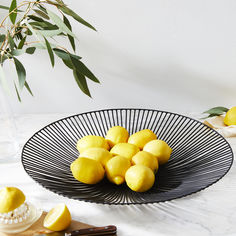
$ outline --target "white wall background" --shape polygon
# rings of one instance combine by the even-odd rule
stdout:
[[[113,1],[109,0],[65,0],[66,3],[80,15],[97,28],[97,33],[73,21],[73,29],[79,39],[77,53],[82,56],[83,60],[101,81],[101,85],[89,83],[93,99],[91,99],[82,93],[77,86],[70,71],[57,59],[55,69],[51,69],[50,62],[46,51],[41,51],[33,56],[22,56],[21,59],[27,67],[27,78],[36,97],[31,97],[27,92],[23,92],[22,97],[23,102],[18,104],[17,99],[11,99],[11,104],[15,113],[32,113],[65,112],[76,113],[103,108],[124,107],[132,107],[153,108],[177,112],[202,111],[211,107],[221,105],[229,107],[236,104],[236,0],[200,0],[196,1],[190,0],[128,0]],[[15,76],[13,67],[7,71],[8,78]]]

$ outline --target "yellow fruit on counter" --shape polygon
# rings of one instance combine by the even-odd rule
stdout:
[[[118,185],[124,183],[125,179],[125,174],[131,165],[130,161],[125,157],[121,156],[115,156],[106,163],[106,168],[105,166],[106,171],[106,174],[109,181]]]
[[[128,140],[128,143],[136,145],[138,148],[142,150],[145,144],[152,140],[158,139],[157,138],[157,137],[152,131],[148,129],[144,129],[144,130],[139,131],[131,135]]]
[[[111,154],[114,155],[118,155],[128,158],[131,162],[132,157],[138,152],[139,152],[139,148],[135,145],[128,143],[119,143],[115,145],[110,151]]]
[[[155,174],[158,169],[158,163],[157,158],[150,153],[145,151],[141,151],[139,152],[133,156],[132,160],[132,164],[134,165],[141,164],[148,167],[154,171]]]
[[[25,201],[25,196],[23,192],[19,189],[15,187],[4,187],[4,188],[0,190],[0,213],[6,213],[12,211],[22,205]]]
[[[144,192],[150,189],[153,185],[155,180],[155,176],[153,172],[149,167],[142,165],[138,164],[138,165],[131,166],[127,171],[125,175],[125,179],[128,186],[128,187],[134,191],[139,192]]]
[[[82,153],[81,152],[79,157],[85,157],[91,159],[93,159],[100,162],[104,167],[106,163],[109,159],[113,158],[112,157],[112,154],[106,149],[102,148],[98,148],[96,147],[94,148],[89,148],[85,150]]]
[[[95,184],[102,180],[104,176],[105,171],[104,170],[101,163],[95,160],[83,157],[79,157],[73,162],[72,163],[70,167],[74,178],[83,183],[88,184]]]
[[[236,125],[236,106],[234,107],[233,107],[227,111],[224,119],[224,124],[228,126],[232,125]]]
[[[158,160],[159,165],[161,165],[167,163],[169,159],[172,152],[172,150],[166,142],[162,140],[153,140],[149,142],[144,146],[143,150],[150,153],[154,155]]]
[[[71,222],[71,215],[66,205],[62,203],[56,206],[52,209],[49,212],[46,216],[43,223],[43,226],[50,230],[55,231],[60,231],[64,230],[69,227],[69,226]]]
[[[107,142],[104,137],[92,135],[87,135],[89,136],[85,136],[78,140],[77,144],[77,148],[80,153],[81,153],[85,150],[92,147],[97,147],[104,148],[108,150],[109,150],[109,146]]]
[[[123,143],[127,142],[129,135],[128,131],[123,127],[119,126],[114,126],[109,129],[105,137],[108,143],[111,148],[115,145],[119,143]]]

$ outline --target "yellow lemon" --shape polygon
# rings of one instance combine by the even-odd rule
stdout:
[[[22,205],[25,201],[25,196],[23,192],[19,189],[15,187],[4,187],[4,188],[0,190],[0,213],[6,213],[12,211]]]
[[[129,135],[128,131],[123,127],[119,126],[115,126],[111,128],[110,128],[107,133],[105,137],[105,138],[108,142],[109,146],[112,147],[116,144],[119,143],[123,143],[127,142]]]
[[[129,143],[133,144],[140,148],[142,150],[145,144],[152,140],[158,139],[157,138],[157,137],[152,131],[148,129],[144,129],[144,130],[139,131],[133,134],[129,137],[128,142]]]
[[[132,157],[138,152],[139,152],[139,148],[135,145],[128,143],[119,143],[115,145],[110,151],[110,153],[114,155],[118,155],[123,156],[127,158],[131,161]]]
[[[118,185],[124,183],[125,179],[125,174],[131,165],[130,161],[126,158],[122,156],[115,156],[106,163],[106,168],[105,166],[106,172],[106,174],[109,181]]]
[[[139,192],[144,192],[150,189],[153,185],[155,180],[155,176],[153,172],[149,167],[142,165],[138,164],[138,165],[131,166],[127,171],[125,175],[125,179],[128,186],[128,187],[134,191]]]
[[[141,164],[148,167],[154,171],[155,174],[158,169],[158,163],[157,158],[150,153],[145,151],[141,151],[139,152],[133,156],[132,160],[132,164],[134,165],[139,164]]]
[[[152,154],[158,159],[158,163],[161,165],[167,163],[169,159],[172,152],[172,150],[165,141],[161,140],[153,140],[149,142],[144,146],[143,150]]]
[[[236,106],[234,107],[233,107],[227,111],[227,112],[224,119],[224,124],[229,126],[232,125],[236,125]]]
[[[72,162],[72,163],[70,167],[74,178],[83,183],[88,184],[95,184],[102,180],[104,176],[105,171],[104,170],[101,163],[95,160],[83,157],[81,157]]]
[[[89,136],[84,136],[84,137],[78,140],[77,144],[77,148],[80,153],[87,149],[88,148],[95,147],[99,147],[104,148],[109,150],[109,146],[107,142],[104,137],[92,135],[87,135]]]
[[[44,220],[43,225],[45,227],[53,231],[61,231],[69,227],[69,226],[71,222],[71,215],[66,205],[62,203],[60,204],[59,204],[49,211]]]
[[[94,147],[96,148],[89,148],[85,150],[81,153],[80,152],[80,157],[85,157],[91,159],[92,159],[99,161],[104,167],[106,163],[109,159],[113,158],[112,157],[112,154],[106,149],[102,148],[98,148]]]

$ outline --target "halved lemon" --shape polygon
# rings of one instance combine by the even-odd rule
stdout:
[[[22,205],[25,201],[25,196],[23,192],[19,189],[15,187],[6,187],[0,190],[0,213],[6,213],[12,211]]]
[[[71,215],[67,207],[64,203],[60,203],[62,204],[59,204],[49,211],[44,220],[43,225],[45,227],[50,230],[55,231],[60,231],[65,229],[70,226],[71,220]]]

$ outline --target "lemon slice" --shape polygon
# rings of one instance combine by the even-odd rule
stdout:
[[[60,231],[65,229],[70,225],[71,221],[71,215],[66,205],[62,203],[60,204],[59,204],[49,211],[49,212],[46,216],[43,223],[44,227],[45,227],[50,230],[55,231]]]
[[[25,196],[23,192],[19,189],[15,187],[6,187],[0,190],[0,213],[7,213],[14,210],[15,209],[22,205],[25,201]]]

